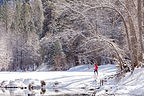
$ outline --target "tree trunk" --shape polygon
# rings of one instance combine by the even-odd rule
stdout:
[[[139,63],[138,60],[139,55],[138,57],[139,53],[138,55],[139,47],[140,44],[137,43],[139,43],[138,40],[139,35],[137,38],[137,33],[135,32],[139,32],[137,29],[137,25],[134,23],[137,23],[137,17],[136,19],[134,18],[135,16],[134,10],[136,13],[137,10],[132,9],[132,7],[134,3],[132,3],[133,1],[126,0],[125,4],[127,9],[129,13],[128,14],[128,20],[127,21],[129,29],[130,39],[131,50],[130,54],[131,60],[132,69],[133,71],[135,67],[138,66]]]
[[[142,0],[137,0],[138,6],[137,4],[138,8],[137,7],[138,11],[138,21],[139,35],[139,40],[138,40],[140,44],[140,47],[138,57],[138,59],[141,63],[143,59],[143,49],[142,36],[142,30],[143,32],[142,27]]]

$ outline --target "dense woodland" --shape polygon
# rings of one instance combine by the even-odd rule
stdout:
[[[126,71],[133,71],[135,67],[141,67],[143,60],[142,56],[143,50],[143,41],[144,9],[144,1],[140,0],[6,0],[1,0],[0,5],[0,70],[3,71],[34,71],[43,67],[46,66],[48,70],[66,70],[74,66],[82,64],[112,64],[117,63],[120,65],[120,69]]]

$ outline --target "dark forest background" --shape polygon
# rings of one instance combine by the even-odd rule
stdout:
[[[133,69],[134,67],[139,65],[142,60],[142,40],[140,36],[141,28],[142,21],[139,16],[142,18],[142,11],[140,8],[135,10],[139,13],[137,18],[129,17],[128,12],[135,15],[131,7],[134,3],[137,7],[138,2],[134,1],[134,2],[127,0],[122,0],[125,2],[121,2],[118,0],[109,0],[106,2],[101,2],[101,0],[38,0],[1,0],[0,3],[0,71],[34,71],[39,70],[43,68],[46,70],[66,70],[74,66],[85,64],[99,64],[97,65],[106,64],[110,64],[119,63],[121,70],[125,64]],[[112,3],[114,7],[106,6],[101,5],[104,3]],[[127,9],[124,8],[121,3],[125,5]],[[140,32],[134,32],[138,30]]]

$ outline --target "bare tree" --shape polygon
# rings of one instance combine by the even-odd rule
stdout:
[[[97,29],[98,26],[95,26],[91,21],[89,18],[90,14],[88,16],[87,13],[88,11],[93,10],[97,10],[101,8],[104,9],[110,9],[114,11],[115,13],[119,15],[123,23],[125,30],[126,35],[126,39],[128,47],[127,47],[129,50],[128,54],[130,54],[130,58],[131,62],[132,70],[134,70],[134,68],[140,64],[141,64],[142,60],[142,51],[143,51],[141,30],[142,32],[141,27],[141,6],[139,6],[139,5],[141,2],[142,1],[138,1],[138,3],[133,1],[127,0],[121,0],[123,1],[117,0],[106,0],[100,1],[102,0],[93,1],[89,1],[85,2],[81,1],[78,2],[74,0],[75,1],[66,1],[60,2],[64,9],[68,9],[72,10],[71,12],[76,14],[76,13],[84,19],[85,19],[85,21],[90,28],[89,32],[90,30],[91,37],[97,38],[97,37],[101,37],[102,34],[99,33]],[[121,63],[120,62],[121,69],[124,63],[123,60],[124,62],[124,57],[120,57],[123,55],[119,52],[119,48],[113,46],[114,43],[110,40],[108,40],[107,43],[109,43],[111,46],[116,52],[119,59],[118,59]],[[139,14],[139,16],[137,16],[136,12],[140,13]],[[76,30],[80,33],[81,35],[81,31],[80,30]],[[107,40],[102,38],[103,42],[104,41]],[[139,4],[137,6],[135,3]],[[125,52],[126,54],[128,53],[126,52]],[[101,40],[100,38],[98,39]],[[137,7],[138,6],[140,7]]]

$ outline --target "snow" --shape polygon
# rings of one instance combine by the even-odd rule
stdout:
[[[118,95],[127,96],[142,96],[144,93],[144,78],[143,80],[144,76],[144,69],[142,68],[136,68],[133,73],[129,72],[123,75],[121,79],[119,80],[115,80],[117,79],[110,80],[103,86],[98,94],[100,95],[104,94],[106,92],[102,92],[100,91],[107,90],[106,94],[107,93],[108,94],[115,94],[117,96],[117,95],[120,96]]]
[[[67,71],[58,71],[40,72],[1,72],[0,75],[0,86],[3,87],[7,86],[8,87],[26,87],[30,85],[30,84],[37,87],[38,89],[41,85],[40,81],[41,82],[42,81],[46,82],[46,86],[43,87],[46,89],[46,94],[50,95],[61,94],[72,94],[83,93],[88,92],[88,90],[93,88],[94,90],[98,84],[95,82],[100,82],[98,81],[108,75],[115,74],[117,70],[118,69],[114,66],[116,65],[105,65],[99,66],[99,72],[98,77],[95,76],[93,72],[94,68],[94,66],[92,65],[81,65],[70,69]],[[18,94],[23,94],[21,93],[20,93]],[[97,80],[95,79],[97,78]],[[20,90],[19,92],[21,92]],[[30,93],[29,91],[28,93]],[[55,92],[56,91],[58,92]]]
[[[143,68],[136,68],[132,75],[130,72],[123,75],[122,78],[115,78],[115,74],[116,74],[118,69],[116,65],[112,65],[108,64],[109,65],[103,65],[99,66],[98,76],[93,74],[94,66],[92,65],[83,65],[77,66],[72,68],[67,71],[59,71],[39,72],[1,72],[0,75],[0,86],[3,87],[23,87],[34,86],[34,89],[30,90],[24,89],[9,89],[4,91],[0,90],[0,96],[1,96],[1,94],[6,94],[6,96],[13,93],[14,95],[29,94],[35,94],[40,95],[38,94],[52,95],[71,94],[90,94],[95,93],[95,89],[96,91],[96,95],[99,96],[107,95],[111,95],[115,94],[117,96],[121,95],[128,96],[136,95],[140,95],[144,94],[143,89],[144,91],[144,73]],[[100,81],[102,80],[106,80],[103,86],[100,86]],[[41,81],[45,81],[46,85],[42,86],[41,85]]]

